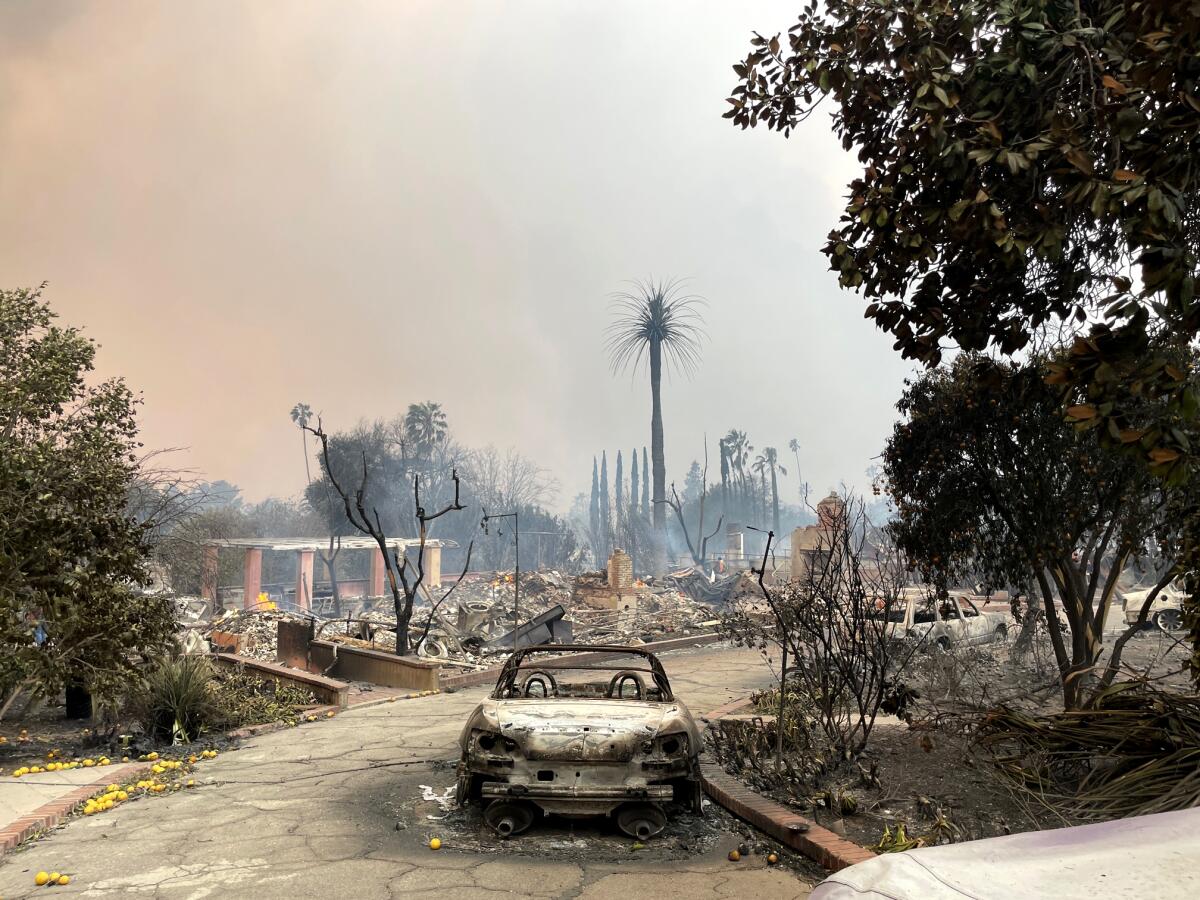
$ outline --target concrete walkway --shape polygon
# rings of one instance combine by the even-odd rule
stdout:
[[[654,858],[653,841],[642,853],[631,853],[627,840],[616,850],[586,834],[542,832],[506,844],[482,835],[469,850],[449,843],[436,853],[426,843],[438,830],[437,807],[423,800],[423,794],[440,794],[453,784],[458,733],[466,716],[488,688],[472,688],[456,693],[348,710],[332,720],[254,737],[239,750],[196,768],[199,789],[143,799],[71,824],[0,859],[0,897],[44,896],[32,879],[38,870],[65,872],[73,884],[54,889],[55,896],[189,898],[249,896],[292,899],[362,895],[400,897],[436,890],[446,897],[677,897],[692,900],[737,896],[805,897],[811,885],[786,870],[766,867],[761,856],[730,864],[724,856],[740,839],[731,832],[686,858]],[[770,683],[771,674],[755,651],[718,646],[664,655],[675,692],[698,714]]]

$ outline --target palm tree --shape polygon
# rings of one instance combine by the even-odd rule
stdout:
[[[648,361],[652,398],[651,447],[653,474],[653,498],[652,517],[654,530],[661,533],[665,528],[666,481],[661,386],[663,370],[674,368],[686,376],[692,374],[699,362],[704,332],[698,306],[704,302],[699,298],[682,293],[678,281],[648,281],[635,283],[632,291],[613,294],[614,321],[606,329],[606,347],[614,374],[631,368],[635,373],[644,358]]]
[[[747,433],[732,428],[724,439],[729,465],[734,476],[734,483],[740,498],[740,506],[739,513],[743,516],[747,514],[750,499],[749,482],[746,472],[746,464],[753,449],[749,443]]]
[[[788,471],[778,462],[778,454],[776,448],[766,446],[756,462],[756,468],[769,470],[771,475],[772,521],[773,530],[778,534],[780,530],[780,510],[777,477],[777,473],[786,476]],[[793,438],[792,443],[797,443]]]
[[[428,401],[423,403],[410,405],[404,419],[403,427],[405,439],[411,443],[418,458],[428,458],[434,449],[446,439],[448,432],[447,418],[439,403]]]
[[[761,506],[756,509],[756,515],[761,515],[760,522],[765,522],[767,518],[767,506],[766,473],[768,466],[764,455],[760,454],[755,460],[752,466],[753,472],[758,475],[761,488],[760,493]]]
[[[312,416],[312,411],[310,405],[299,403],[294,406],[290,412],[291,420],[300,428],[302,435],[302,442],[306,472],[306,481],[311,483],[311,475],[309,465],[309,458],[307,450],[307,432],[306,427]]]
[[[788,447],[793,453],[796,464],[796,470],[798,479],[800,478],[801,472],[800,462],[798,452],[800,448],[800,444],[797,438],[792,438],[789,442]],[[805,499],[805,491],[802,479],[799,487],[802,503]]]

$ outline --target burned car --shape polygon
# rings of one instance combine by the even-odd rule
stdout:
[[[924,646],[946,650],[956,647],[1006,641],[1009,629],[1009,617],[1007,613],[981,611],[970,598],[957,592],[935,601],[925,589],[912,588],[903,590],[898,600],[887,613],[895,635],[918,641]]]
[[[1171,583],[1162,588],[1151,603],[1148,612],[1148,622],[1165,632],[1179,631],[1183,626],[1182,603],[1186,596],[1185,589],[1181,583]],[[1120,599],[1125,621],[1130,626],[1138,621],[1142,609],[1154,589],[1150,586],[1120,593]]]
[[[702,799],[698,759],[701,745],[699,732],[686,706],[674,697],[663,666],[653,654],[632,647],[560,645],[523,648],[506,660],[493,693],[473,710],[461,734],[457,790],[458,803],[482,802],[485,822],[504,838],[530,827],[538,813],[571,817],[614,816],[621,831],[640,840],[654,836],[666,826],[665,804],[676,801],[699,813]]]

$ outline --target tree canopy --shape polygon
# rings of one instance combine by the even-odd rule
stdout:
[[[1197,169],[1200,135],[1200,4],[1159,0],[970,0],[950,4],[921,0],[812,0],[784,38],[755,35],[749,55],[733,68],[739,77],[726,116],[744,128],[761,124],[788,134],[827,97],[834,101],[833,127],[865,167],[848,187],[848,206],[824,249],[843,286],[860,290],[868,301],[866,315],[892,334],[902,354],[935,365],[948,342],[969,351],[1020,352],[1044,328],[1057,325],[1078,339],[1057,363],[1051,379],[1065,390],[1084,386],[1101,441],[1120,443],[1129,428],[1126,412],[1141,394],[1163,394],[1192,414],[1198,406],[1185,372],[1151,351],[1152,344],[1183,346],[1200,332],[1200,303],[1194,294],[1198,253]],[[1136,445],[1154,465],[1181,465],[1192,449],[1178,432],[1151,429]]]
[[[57,325],[52,311],[41,299],[41,289],[0,290],[0,695],[25,682],[48,693],[70,682],[82,684],[103,695],[115,695],[119,682],[134,671],[137,656],[162,652],[171,644],[175,627],[173,612],[165,600],[140,594],[137,587],[147,581],[145,527],[128,515],[127,501],[137,470],[136,398],[120,379],[89,383],[97,348],[76,329]]]

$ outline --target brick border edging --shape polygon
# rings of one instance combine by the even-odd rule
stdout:
[[[836,871],[875,857],[875,853],[756,793],[739,780],[728,775],[714,764],[701,764],[701,781],[704,791],[711,799],[736,816],[771,836],[786,846],[799,852],[831,871]],[[702,717],[705,721],[714,722],[750,704],[749,698],[740,698],[721,706]]]
[[[699,634],[636,645],[631,645],[634,649],[657,653],[702,646],[728,639],[728,636],[719,632],[707,632]],[[459,675],[450,676],[440,679],[439,690],[456,689],[494,683],[501,671],[502,665]]]
[[[39,807],[29,814],[18,818],[0,829],[0,857],[13,850],[20,844],[41,832],[46,831],[60,824],[78,805],[97,793],[102,787],[115,782],[122,782],[135,774],[149,769],[152,764],[137,762],[110,767],[104,767],[105,775],[97,780],[80,785],[68,793]]]

